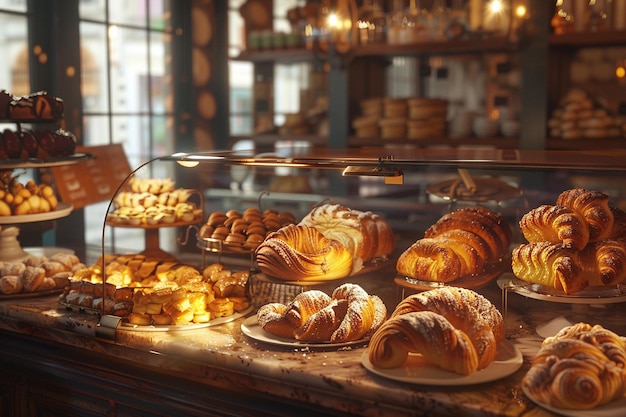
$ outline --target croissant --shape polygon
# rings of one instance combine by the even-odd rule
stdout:
[[[531,210],[522,217],[519,223],[520,229],[524,237],[530,242],[534,242],[547,241],[553,243],[558,243],[562,242],[565,246],[571,246],[578,250],[582,250],[587,244],[589,240],[589,228],[583,218],[571,208],[565,206],[553,205],[543,205]]]
[[[626,239],[626,212],[618,208],[611,207],[611,211],[613,215],[614,219],[614,223],[610,233],[607,239]]]
[[[397,272],[410,277],[428,281],[451,282],[462,277],[475,276],[482,274],[489,267],[498,263],[508,251],[511,239],[511,229],[500,215],[485,208],[477,206],[459,209],[443,216],[425,231],[424,238],[418,240],[400,255],[396,265]]]
[[[568,409],[591,409],[622,397],[626,392],[626,375],[624,369],[616,365],[596,346],[579,339],[563,338],[544,344],[532,362],[532,366],[522,380],[522,385],[536,400],[557,408]]]
[[[396,266],[398,273],[403,275],[428,281],[451,282],[463,276],[475,274],[484,268],[484,259],[479,257],[476,249],[467,243],[444,239],[430,238],[424,238],[416,241],[405,251],[399,256]]]
[[[455,229],[465,230],[476,234],[482,238],[490,247],[492,255],[498,257],[507,252],[511,242],[512,230],[500,214],[481,206],[463,207],[462,208],[446,214],[442,217],[425,231],[424,237],[429,238],[436,237],[447,231]],[[490,258],[487,262],[493,262],[494,258]]]
[[[589,278],[589,285],[596,286],[602,286],[626,283],[626,240],[603,240],[598,242],[594,242],[588,245],[580,254],[581,265]]]
[[[478,370],[478,357],[475,349],[467,334],[457,329],[442,315],[428,311],[401,314],[389,319],[375,332],[370,341],[368,357],[373,366],[381,368],[393,368],[402,366],[408,357],[409,353],[420,353],[431,363],[444,369],[464,375],[468,375]]]
[[[408,296],[397,305],[391,317],[393,317],[411,312],[430,311],[443,315],[453,326],[467,334],[476,350],[478,357],[478,369],[482,369],[488,366],[495,358],[497,351],[497,343],[504,339],[505,332],[503,319],[501,314],[491,302],[481,295],[471,290],[457,287],[443,287]]]
[[[361,269],[364,263],[375,257],[385,257],[395,250],[395,242],[392,230],[387,222],[380,216],[368,211],[359,211],[337,204],[324,204],[314,208],[303,218],[299,224],[315,228],[327,238],[339,241],[348,251],[351,255],[353,260],[353,273]]]
[[[524,281],[564,291],[567,295],[582,290],[588,286],[588,280],[584,275],[578,260],[578,252],[572,248],[560,244],[545,242],[532,242],[534,243],[523,244],[513,249],[512,254],[512,269],[515,276]]]
[[[614,224],[614,215],[608,204],[608,195],[598,191],[591,191],[581,188],[575,188],[563,192],[557,197],[556,204],[566,206],[571,208],[584,218],[589,227],[589,241],[593,242],[605,239],[609,236]]]
[[[291,224],[281,228],[275,232],[270,233],[255,251],[257,265],[261,271],[274,277],[286,280],[332,280],[348,276],[352,270],[352,257],[349,252],[339,241],[325,237],[313,227]]]
[[[363,336],[373,325],[376,313],[374,304],[370,296],[364,289],[357,285],[353,284],[345,284],[338,287],[333,291],[332,298],[335,300],[346,300],[348,307],[345,316],[338,328],[332,335],[330,339],[331,342],[343,342],[353,340],[357,340]]]

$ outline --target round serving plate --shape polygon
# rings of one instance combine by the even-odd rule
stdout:
[[[425,360],[421,354],[410,354],[403,366],[395,368],[378,368],[369,361],[369,350],[365,351],[361,358],[363,366],[372,373],[385,378],[406,383],[434,386],[464,386],[491,382],[508,376],[516,372],[523,363],[523,354],[511,341],[504,340],[498,344],[496,359],[488,367],[468,375],[463,375],[450,371],[445,370]]]
[[[507,290],[529,298],[546,301],[553,302],[573,304],[603,304],[620,303],[626,301],[626,285],[619,284],[615,285],[599,287],[588,287],[573,294],[566,294],[562,291],[537,284],[530,283],[523,281],[516,277],[511,273],[507,273],[502,275],[498,282],[501,289]]]
[[[75,154],[65,157],[42,159],[33,158],[23,159],[16,159],[0,160],[0,169],[34,168],[49,167],[71,165],[76,164],[81,161],[87,159],[92,158],[92,156],[84,153],[75,153]]]
[[[364,338],[353,341],[337,343],[327,342],[304,342],[293,339],[278,337],[267,332],[259,325],[256,314],[245,319],[241,326],[242,333],[254,340],[276,346],[292,348],[336,349],[351,346],[358,346],[367,343],[368,339]]]
[[[0,216],[0,225],[9,225],[54,220],[68,216],[73,211],[73,207],[71,204],[60,202],[56,208],[57,209],[47,212],[41,213],[20,215],[4,216]]]

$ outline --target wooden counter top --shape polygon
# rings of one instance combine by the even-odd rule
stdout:
[[[87,314],[69,311],[58,305],[56,296],[29,298],[0,302],[0,329],[7,331],[2,336],[3,344],[11,337],[33,337],[35,341],[74,348],[121,368],[117,372],[124,372],[124,366],[136,365],[154,372],[162,385],[167,384],[170,378],[182,379],[205,389],[222,389],[232,392],[249,392],[286,402],[292,406],[317,407],[318,415],[348,413],[365,416],[440,415],[547,416],[552,414],[536,406],[524,396],[519,384],[529,365],[529,360],[537,350],[542,339],[534,333],[536,326],[558,317],[578,313],[581,307],[529,299],[516,294],[510,294],[506,318],[509,339],[524,353],[524,365],[514,374],[497,381],[473,386],[457,387],[433,387],[400,383],[371,374],[360,363],[365,346],[323,351],[280,347],[255,341],[241,333],[243,318],[215,327],[175,332],[165,332],[117,330],[115,343],[94,336],[97,319]],[[500,307],[501,291],[494,282],[480,291]],[[385,296],[388,308],[395,291],[389,282],[378,279],[376,285],[393,290]]]

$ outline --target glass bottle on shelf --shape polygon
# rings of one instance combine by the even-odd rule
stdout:
[[[568,0],[557,0],[555,12],[551,20],[551,25],[555,34],[560,35],[574,31],[574,18],[572,14],[570,5]]]
[[[374,9],[372,0],[364,0],[362,5],[358,10],[358,14],[357,23],[358,31],[359,43],[363,45],[364,44],[370,43],[370,34],[373,33],[373,13]]]
[[[385,12],[383,4],[384,4],[384,0],[373,0],[372,5],[372,13],[370,23],[371,21],[369,38],[368,36],[369,42],[376,43],[383,43],[387,42],[388,33],[387,16]]]

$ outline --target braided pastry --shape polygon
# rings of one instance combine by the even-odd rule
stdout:
[[[584,218],[589,226],[589,240],[592,242],[606,239],[609,235],[613,227],[614,221],[614,216],[608,204],[608,195],[598,191],[591,191],[581,188],[575,188],[563,192],[557,197],[556,204],[566,206],[571,208]]]
[[[468,207],[446,214],[425,231],[423,238],[416,241],[400,255],[396,265],[397,273],[410,277],[427,281],[451,282],[461,278],[481,275],[499,263],[508,251],[511,238],[511,229],[499,214],[482,207]]]
[[[374,295],[370,295],[357,284],[343,284],[335,289],[330,297],[326,294],[318,290],[311,290],[300,293],[287,305],[276,303],[271,303],[264,305],[258,310],[257,317],[260,326],[269,333],[277,336],[290,338],[305,342],[326,342],[337,343],[348,342],[371,336],[386,319],[387,315],[386,307],[380,298]]]
[[[567,294],[574,293],[588,287],[588,280],[583,274],[578,259],[578,252],[571,248],[558,243],[542,242],[532,242],[534,243],[523,244],[513,249],[512,254],[512,268],[514,275],[525,281],[564,291]]]
[[[352,254],[338,241],[324,236],[314,228],[304,225],[289,224],[268,235],[263,243],[259,245],[255,251],[257,264],[261,271],[274,277],[286,280],[332,280],[348,276],[352,270]]]
[[[600,326],[591,326],[582,322],[562,329],[556,336],[544,340],[542,347],[532,362],[532,366],[522,380],[522,385],[525,391],[538,401],[556,408],[582,410],[588,410],[623,397],[626,393],[626,372],[623,366],[624,350],[623,339]]]
[[[457,329],[442,315],[429,311],[422,311],[398,315],[388,320],[375,332],[370,341],[369,348],[369,359],[372,365],[381,368],[393,368],[402,366],[408,357],[409,353],[420,353],[431,363],[450,371],[465,375],[475,372],[478,368],[478,357],[475,349],[467,334]]]
[[[520,229],[524,237],[530,242],[547,241],[553,243],[558,243],[562,242],[565,246],[571,246],[578,250],[582,250],[587,244],[589,240],[589,229],[584,219],[572,209],[566,206],[550,205],[543,205],[531,210],[522,217],[519,223]]]

